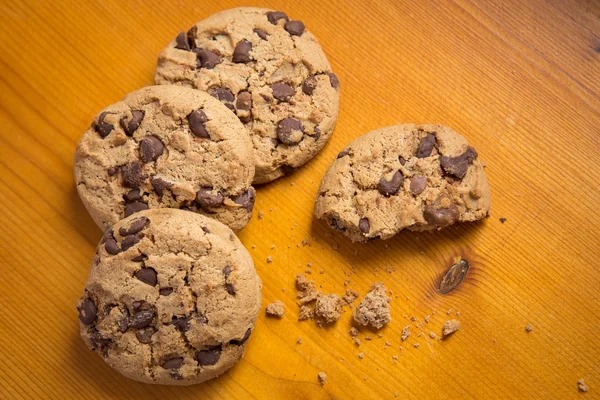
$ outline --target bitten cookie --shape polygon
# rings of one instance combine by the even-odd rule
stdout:
[[[129,94],[121,101],[105,108],[94,120],[91,126],[82,137],[75,154],[75,180],[80,197],[96,223],[104,230],[123,218],[144,209],[155,208],[179,208],[211,216],[237,231],[243,228],[251,218],[256,193],[251,185],[254,175],[254,166],[251,141],[242,124],[218,101],[204,92],[173,85],[146,87]]]
[[[316,217],[327,221],[329,225],[354,241],[364,241],[377,238],[388,239],[405,228],[415,231],[422,231],[442,228],[458,222],[479,220],[489,215],[490,205],[490,189],[477,153],[462,136],[451,129],[440,125],[397,125],[372,131],[354,140],[339,154],[326,173],[320,185],[315,208]]]
[[[258,8],[245,7],[220,12],[196,24],[186,33],[182,32],[160,53],[155,78],[157,84],[175,83],[207,91],[220,100],[244,123],[251,136],[255,152],[256,175],[253,183],[265,183],[281,177],[306,163],[320,151],[332,134],[339,110],[339,82],[314,35],[307,31],[301,21],[290,20],[285,13]]]
[[[82,337],[88,347],[98,353],[109,365],[128,377],[142,382],[175,385],[189,385],[205,381],[221,374],[230,368],[242,357],[261,305],[261,282],[255,271],[250,255],[230,229],[218,221],[196,214],[174,209],[145,210],[119,222],[111,229],[107,230],[94,255],[91,271],[82,296],[77,305]]]

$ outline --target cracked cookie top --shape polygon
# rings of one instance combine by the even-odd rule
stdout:
[[[339,106],[339,82],[331,68],[315,36],[306,30],[303,22],[291,20],[285,13],[266,9],[246,7],[228,10],[215,14],[193,26],[189,31],[181,33],[160,53],[155,78],[157,84],[175,83],[206,91],[221,101],[244,123],[252,138],[256,168],[255,184],[269,182],[303,165],[318,153],[330,137],[337,118]]]
[[[254,175],[254,164],[250,138],[240,122],[218,101],[206,93],[174,85],[146,87],[129,94],[121,101],[109,106],[99,113],[82,137],[75,154],[75,180],[80,197],[96,223],[104,230],[123,218],[145,209],[154,208],[179,208],[208,215],[221,221],[236,231],[242,229],[251,218],[256,193],[251,185]]]
[[[255,271],[251,257],[232,231],[219,222],[201,215],[173,209],[144,210],[119,222],[106,231],[96,251],[84,292],[77,305],[82,337],[89,348],[98,352],[108,364],[126,376],[142,382],[178,385],[198,383],[217,376],[229,369],[243,354],[246,342],[250,336],[261,305],[261,282]]]
[[[458,222],[478,220],[488,216],[490,207],[490,189],[477,153],[464,137],[447,127],[439,125],[416,125],[408,124],[387,127],[372,131],[356,139],[340,152],[323,177],[316,202],[315,213],[317,218],[326,220],[331,227],[347,236],[353,241],[365,241],[378,238],[388,239],[403,229],[418,231],[439,229]]]

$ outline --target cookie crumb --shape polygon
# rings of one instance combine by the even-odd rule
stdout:
[[[436,334],[434,332],[430,332],[429,334],[430,338],[434,339],[436,338]]]
[[[461,315],[461,312],[460,311],[456,311],[456,315],[459,316]]]
[[[338,251],[339,249],[339,247],[337,243],[334,243],[332,246],[333,250]]]
[[[582,392],[587,392],[589,389],[589,387],[585,384],[584,379],[579,379],[577,383],[578,387],[578,390]]]
[[[271,248],[272,250],[276,248],[277,247],[273,244],[272,246],[271,244]]]
[[[301,243],[302,243],[303,247],[304,246],[310,245],[310,243],[309,239],[305,238],[306,239],[303,239]]]
[[[452,309],[450,309],[447,311],[447,315],[450,315],[452,313]]]
[[[264,215],[264,212],[261,210],[259,210],[257,215],[258,219],[262,219]]]
[[[279,300],[276,300],[275,302],[268,304],[266,308],[266,312],[267,316],[269,316],[281,319],[284,315],[285,310],[284,303]]]
[[[392,358],[397,361],[398,360],[398,356],[397,355],[393,355]]]
[[[267,256],[266,261],[268,263],[272,263],[272,258],[269,254],[269,256]]]
[[[303,342],[302,341],[302,337],[298,337],[297,340],[297,344],[302,344]]]
[[[253,249],[257,248],[256,247],[255,243],[254,245],[253,243],[251,247],[253,248],[251,249]]]
[[[347,279],[347,280],[344,281],[344,286],[348,286],[348,285],[351,281]]]
[[[533,326],[531,324],[527,324],[529,325],[525,326],[525,331],[528,333],[532,331],[533,330]]]
[[[394,397],[398,397],[400,395],[397,393],[398,392],[394,393]]]
[[[386,341],[385,344],[385,346],[392,346],[392,344],[388,341]]]
[[[314,314],[314,312],[311,306],[309,305],[303,305],[300,307],[300,311],[298,317],[298,321],[302,321],[307,320],[313,318]]]
[[[325,270],[324,269],[320,269],[319,272],[320,274],[324,274],[325,272]]]
[[[354,343],[357,347],[361,345],[361,343],[360,339],[356,338],[354,339]]]
[[[353,337],[359,336],[358,335],[359,332],[357,328],[353,327],[351,327],[350,330],[350,335]]]
[[[390,307],[389,303],[392,299],[386,296],[386,289],[383,282],[379,282],[372,285],[369,293],[366,294],[354,311],[354,320],[359,324],[366,326],[370,326],[375,329],[381,329],[388,323],[391,321],[390,312]]]
[[[371,341],[372,339],[372,337],[370,336],[365,336],[365,340]]]
[[[337,322],[341,316],[342,308],[342,301],[338,295],[334,294],[329,294],[323,295],[317,297],[315,305],[315,320],[319,326],[327,324],[331,324]]]
[[[307,265],[308,267],[312,268],[312,262],[308,262]]]
[[[500,220],[499,221],[503,224],[507,221],[507,218],[502,217],[498,219]]]
[[[362,352],[358,354],[358,358],[362,360],[364,357],[364,352],[363,354]]]
[[[321,292],[316,289],[314,281],[307,280],[304,274],[298,274],[296,277],[296,282],[297,296],[300,300],[299,301],[300,304],[304,304],[316,300],[318,296]]]
[[[402,331],[401,338],[402,341],[406,341],[407,339],[410,335],[410,326],[405,326]]]
[[[427,324],[428,323],[430,322],[430,315],[426,315],[428,316],[425,316],[424,320]]]
[[[345,305],[351,305],[359,296],[359,292],[355,290],[351,289],[346,289],[346,293],[343,297],[342,295],[342,300],[344,301]]]
[[[323,372],[319,372],[318,375],[318,380],[321,386],[323,386],[325,384],[327,377],[327,375]]]
[[[419,348],[420,347],[420,343],[416,343],[413,345],[415,348]]]
[[[444,323],[443,332],[443,336],[447,336],[459,330],[460,326],[460,321],[455,320],[453,319],[454,320],[449,320]]]

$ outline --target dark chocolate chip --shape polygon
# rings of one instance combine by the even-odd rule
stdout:
[[[470,265],[467,260],[461,259],[456,263],[451,266],[447,272],[443,276],[438,289],[441,294],[446,294],[452,291],[457,288],[464,279],[468,271]]]
[[[290,165],[285,164],[280,167],[282,171],[285,175],[290,175],[296,172],[297,170],[297,168],[293,167]]]
[[[136,329],[141,329],[146,327],[150,325],[156,313],[152,310],[142,310],[136,312],[133,316],[132,323],[131,321],[131,326]]]
[[[321,131],[318,126],[315,126],[313,132],[314,130],[314,134],[313,137],[315,141],[318,141],[320,139],[321,135]]]
[[[370,229],[370,223],[368,218],[361,218],[359,221],[359,228],[361,232],[366,234],[369,233]]]
[[[442,156],[440,160],[440,164],[444,171],[449,174],[453,175],[461,180],[465,176],[469,166],[477,157],[478,155],[474,148],[468,147],[465,153],[456,157],[452,157]]]
[[[256,28],[252,30],[254,31],[253,32],[257,34],[262,40],[267,40],[268,38],[268,34],[264,31],[260,29]]]
[[[334,218],[332,218],[330,222],[330,225],[336,230],[342,232],[346,231],[346,227],[342,225],[340,221],[338,219]]]
[[[136,161],[134,161],[129,164],[125,165],[122,169],[123,185],[130,188],[134,189],[138,188],[141,184],[144,178],[141,164]]]
[[[109,254],[114,255],[118,254],[120,251],[117,243],[115,239],[111,237],[106,240],[105,245],[105,249]]]
[[[136,262],[142,262],[147,257],[143,254],[139,254],[139,255],[132,258],[131,261]]]
[[[195,39],[197,35],[197,30],[198,30],[197,26],[193,26],[187,33],[187,37],[189,46],[191,50],[193,50],[197,47],[196,44]]]
[[[124,333],[128,330],[129,326],[127,318],[125,318],[118,322],[118,326],[119,332]]]
[[[295,20],[293,20],[285,23],[284,28],[291,36],[300,36],[304,33],[305,29],[305,26],[303,22]]]
[[[122,227],[119,230],[119,234],[124,237],[127,236],[135,234],[139,232],[146,227],[146,225],[151,221],[146,217],[141,217],[136,219],[130,224],[128,228]]]
[[[216,364],[219,360],[221,355],[221,346],[217,346],[212,348],[207,349],[196,352],[196,358],[200,366],[207,366]]]
[[[151,343],[151,339],[156,330],[154,327],[148,327],[140,329],[136,332],[136,338],[142,343],[147,344]]]
[[[392,177],[393,178],[389,181],[386,180],[385,177],[381,177],[377,187],[378,191],[385,196],[396,195],[402,186],[403,182],[403,175],[401,171],[396,171]]]
[[[278,82],[270,85],[272,92],[274,98],[280,101],[288,101],[295,93],[295,89],[291,85],[282,82]]]
[[[216,207],[222,204],[224,200],[224,196],[219,192],[214,192],[212,188],[201,188],[196,195],[196,201],[203,207]]]
[[[337,159],[344,157],[348,155],[349,155],[349,149],[345,149],[343,150],[337,155]]]
[[[307,95],[312,95],[312,94],[317,86],[317,80],[314,76],[310,76],[306,78],[307,79],[303,82],[302,89],[303,93]]]
[[[277,133],[279,140],[283,143],[287,145],[292,145],[296,144],[300,142],[303,136],[304,128],[302,124],[299,120],[292,118],[286,118],[278,122],[277,127]]]
[[[236,292],[236,291],[235,287],[231,284],[230,283],[226,283],[225,288],[226,286],[226,290],[230,295],[235,296]]]
[[[505,223],[507,220],[507,218],[502,217],[500,219],[499,217],[499,221],[502,223]]]
[[[139,147],[139,152],[140,158],[142,162],[146,163],[157,160],[159,156],[163,153],[164,149],[164,145],[157,137],[153,136],[148,136],[141,140]]]
[[[114,237],[114,233],[112,229],[113,228],[107,228],[104,233],[100,243],[102,244],[106,242],[106,240],[112,237]]]
[[[227,102],[230,103],[234,101],[234,96],[232,92],[228,89],[223,87],[215,87],[210,90],[210,94],[214,97],[223,102]]]
[[[225,266],[223,269],[223,273],[225,277],[226,281],[227,280],[232,271],[232,268],[229,266]]]
[[[230,343],[236,345],[243,345],[249,338],[251,336],[252,330],[250,327],[245,333],[242,339],[236,340],[238,339],[231,340]]]
[[[429,133],[421,139],[418,148],[416,155],[417,158],[425,158],[430,156],[433,149],[436,143],[436,135]]]
[[[134,301],[132,304],[134,311],[139,310],[141,306],[145,304],[145,302],[143,301]]]
[[[173,184],[160,178],[151,178],[150,182],[155,190],[159,196],[162,196],[165,189],[171,189],[173,186]]]
[[[162,361],[161,367],[165,369],[179,369],[183,364],[184,358],[182,357],[174,357],[172,358],[166,359]]]
[[[169,375],[172,379],[177,380],[182,380],[184,379],[182,375],[173,370],[169,370]]]
[[[290,20],[289,19],[287,15],[283,12],[277,11],[272,11],[274,12],[269,12],[266,14],[269,22],[275,25],[280,19],[284,19],[286,22]]]
[[[229,103],[223,103],[226,107],[232,111],[236,112],[235,111],[235,106],[233,104]]]
[[[421,194],[424,190],[427,184],[427,178],[423,176],[418,175],[414,175],[411,179],[410,185],[410,189],[413,195],[417,195]]]
[[[204,314],[200,313],[199,312],[196,318],[197,320],[200,324],[204,324],[208,323],[208,319],[207,318]]]
[[[331,86],[335,89],[337,89],[339,86],[339,81],[336,74],[332,73],[328,73],[328,78],[329,76]]]
[[[153,268],[149,267],[144,267],[134,273],[134,277],[143,282],[151,286],[156,286],[157,282],[157,273]]]
[[[113,176],[118,172],[118,168],[114,167],[109,167],[107,171],[109,176]]]
[[[97,121],[94,127],[95,129],[102,138],[104,138],[109,135],[112,130],[115,128],[111,124],[104,122],[105,115],[112,114],[111,112],[102,112],[99,116]]]
[[[186,332],[188,331],[190,326],[189,323],[189,318],[185,317],[173,317],[172,323],[176,328],[177,329],[182,332]]]
[[[207,50],[196,50],[197,60],[197,66],[200,68],[213,69],[214,67],[222,62],[219,56],[214,52]]]
[[[399,163],[403,166],[406,164],[406,160],[401,156],[399,156],[398,159]]]
[[[102,335],[94,326],[88,328],[88,336],[91,342],[96,346],[98,346],[102,347],[112,342],[112,340]]]
[[[252,43],[246,40],[241,40],[236,46],[233,53],[232,60],[235,63],[248,63],[252,61],[252,59],[249,53],[252,49]]]
[[[120,124],[124,130],[127,136],[131,137],[136,130],[137,130],[141,123],[145,115],[144,111],[138,110],[132,110],[131,112],[132,116],[128,123],[126,117],[126,116],[121,117]]]
[[[244,208],[249,212],[251,212],[253,208],[255,201],[255,191],[251,186],[246,192],[241,195],[236,199],[235,198],[235,203],[240,205]]]
[[[85,325],[89,325],[93,323],[96,318],[97,312],[97,308],[93,300],[87,297],[81,304],[78,311],[78,316],[80,321]]]
[[[126,205],[124,213],[124,217],[127,217],[131,215],[140,211],[149,209],[149,208],[148,204],[141,202],[137,201]]]
[[[140,237],[137,235],[129,235],[122,240],[121,245],[122,251],[125,251],[137,244],[140,240]]]
[[[129,203],[132,202],[139,200],[141,198],[141,194],[140,189],[134,189],[130,191],[127,194],[123,195],[124,200]]]
[[[159,294],[162,296],[167,296],[169,295],[173,292],[173,288],[169,287],[165,287],[167,288],[162,288],[159,290]]]
[[[252,105],[252,97],[250,93],[246,91],[241,91],[243,92],[238,93],[238,99],[237,97],[236,107],[238,110],[247,111],[251,109]]]
[[[437,227],[445,227],[450,225],[457,221],[459,217],[458,209],[455,203],[450,199],[446,197],[447,202],[449,203],[449,207],[443,207],[442,202],[444,201],[439,198],[432,204],[427,204],[424,211],[424,218],[428,223]]]
[[[181,31],[177,36],[175,40],[176,44],[175,48],[183,50],[190,51],[190,47],[189,43],[188,38],[185,32]]]
[[[194,110],[187,116],[190,128],[190,129],[195,136],[202,138],[211,138],[207,131],[205,125],[208,119],[204,111],[200,110]]]

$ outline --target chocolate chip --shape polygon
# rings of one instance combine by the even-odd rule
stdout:
[[[157,273],[153,268],[149,267],[144,267],[134,273],[134,277],[143,282],[151,286],[156,286],[157,282]]]
[[[283,143],[287,145],[292,145],[296,144],[300,142],[303,136],[304,128],[302,124],[299,120],[292,118],[285,118],[277,123],[277,133],[279,140]]]
[[[414,175],[411,179],[410,185],[410,189],[413,195],[417,195],[421,194],[424,190],[427,184],[427,178],[419,175]]]
[[[102,335],[94,326],[88,328],[88,336],[90,340],[95,346],[99,346],[102,347],[112,342],[112,340]]]
[[[153,136],[147,136],[140,142],[139,149],[140,158],[142,162],[146,163],[157,160],[159,156],[163,153],[164,149],[164,145],[157,137]]]
[[[126,205],[124,213],[124,217],[127,217],[131,215],[140,211],[149,209],[149,208],[148,204],[141,202],[137,201]]]
[[[285,23],[284,28],[291,36],[300,36],[304,33],[305,29],[305,27],[304,23],[300,21],[293,20]]]
[[[176,44],[175,48],[178,49],[189,51],[190,47],[186,33],[182,31],[177,36],[175,40]]]
[[[247,111],[251,109],[252,105],[252,97],[250,93],[246,91],[241,91],[243,92],[238,93],[238,99],[237,97],[236,107],[238,110]]]
[[[268,34],[264,31],[260,29],[256,28],[252,30],[254,31],[253,32],[257,34],[262,40],[267,40],[268,38]]]
[[[133,202],[138,200],[141,198],[141,194],[140,189],[134,189],[130,191],[127,194],[123,195],[124,200],[127,202]]]
[[[150,182],[155,190],[159,196],[162,196],[165,189],[171,189],[173,186],[173,184],[160,178],[151,178]]]
[[[165,369],[179,369],[183,364],[184,358],[182,357],[174,357],[172,358],[166,359],[162,361],[161,367]]]
[[[442,156],[440,160],[440,164],[446,173],[453,175],[461,180],[465,176],[469,166],[477,157],[478,155],[474,148],[468,147],[465,153],[456,157],[452,157]]]
[[[132,320],[131,325],[133,328],[138,329],[144,328],[150,325],[156,313],[152,310],[142,310],[135,313]]]
[[[214,69],[213,68],[222,62],[219,56],[214,52],[207,50],[198,50],[194,52],[196,52],[197,58],[197,64],[198,68]]]
[[[214,97],[223,102],[227,102],[230,103],[234,101],[234,96],[232,92],[228,89],[223,87],[215,87],[210,90],[210,94]]]
[[[196,195],[196,201],[203,207],[216,207],[222,204],[224,200],[224,196],[219,192],[214,192],[212,188],[201,188]]]
[[[196,358],[200,366],[205,366],[212,365],[216,364],[219,360],[221,355],[221,346],[217,346],[212,348],[207,349],[196,352]]]
[[[310,76],[306,78],[307,79],[303,82],[302,89],[303,93],[307,95],[312,95],[312,94],[317,86],[317,80],[314,76]]]
[[[112,114],[111,112],[102,112],[99,116],[97,122],[94,127],[95,129],[102,138],[104,138],[110,134],[110,133],[114,128],[111,124],[104,122],[105,115]]]
[[[122,251],[125,251],[137,244],[140,240],[140,237],[137,235],[129,235],[122,240],[121,245]]]
[[[235,287],[231,284],[230,283],[226,283],[225,288],[226,286],[226,290],[230,295],[235,296],[236,292],[236,291]]]
[[[147,257],[143,254],[139,254],[139,255],[132,258],[131,261],[136,262],[142,262]]]
[[[252,59],[249,53],[252,49],[252,43],[246,40],[241,40],[236,46],[233,53],[232,60],[235,63],[248,63],[252,61]]]
[[[142,165],[136,161],[134,161],[129,164],[125,165],[122,169],[123,183],[124,186],[134,189],[138,188],[141,184],[144,178],[142,171]]]
[[[345,149],[343,150],[337,155],[337,159],[339,159],[344,157],[348,155],[349,155],[349,149]]]
[[[96,318],[97,308],[93,300],[87,297],[81,304],[78,311],[78,316],[80,321],[85,325],[89,325],[93,323]]]
[[[416,155],[417,158],[425,158],[430,156],[433,149],[436,143],[436,135],[430,133],[423,137],[420,142],[418,148]]]
[[[111,237],[106,240],[105,245],[105,249],[109,254],[114,255],[118,254],[120,251],[117,243],[115,239]]]
[[[193,110],[187,117],[189,123],[190,129],[195,136],[202,138],[211,138],[207,131],[205,125],[208,119],[204,111],[200,110]]]
[[[272,11],[274,12],[270,12],[266,13],[268,21],[272,24],[276,25],[277,23],[280,19],[284,19],[286,22],[290,20],[289,19],[287,15],[283,12],[277,11]]]
[[[297,170],[297,168],[291,166],[286,164],[285,164],[280,167],[282,171],[285,175],[290,175],[296,172]]]
[[[189,318],[185,317],[173,317],[172,323],[176,328],[177,329],[182,332],[187,332],[189,329]]]
[[[144,344],[148,344],[151,343],[151,339],[156,330],[154,327],[147,327],[142,329],[141,329],[136,332],[136,337],[140,342]]]
[[[451,266],[447,272],[443,276],[438,289],[441,294],[446,294],[452,291],[457,288],[464,279],[468,271],[470,265],[467,260],[461,259],[456,263]]]
[[[141,217],[136,219],[130,224],[128,228],[122,227],[119,230],[119,234],[124,237],[126,236],[133,235],[139,232],[146,227],[146,225],[151,221],[146,217]]]
[[[113,176],[118,172],[118,168],[114,167],[109,167],[107,171],[109,176]]]
[[[243,345],[249,338],[251,336],[252,330],[250,327],[245,333],[242,339],[237,340],[235,339],[230,341],[231,344],[238,345]]]
[[[124,130],[127,136],[131,137],[136,130],[137,130],[141,123],[145,115],[144,111],[136,110],[131,111],[132,116],[129,122],[126,121],[126,116],[121,117],[120,124]]]
[[[331,86],[335,89],[337,89],[339,86],[339,81],[336,74],[332,73],[328,73],[328,75],[330,82]]]
[[[197,48],[196,44],[195,39],[197,35],[197,30],[198,30],[197,26],[193,26],[187,33],[187,37],[189,46],[192,51]]]
[[[318,126],[315,126],[313,131],[314,133],[313,137],[315,141],[318,141],[320,139],[321,135],[321,131]]]
[[[232,268],[229,266],[225,266],[223,269],[223,273],[225,277],[226,281],[227,280],[232,271]]]
[[[199,312],[196,318],[197,320],[200,324],[204,324],[208,323],[208,319],[207,318],[204,314],[200,313]]]
[[[332,218],[330,222],[330,225],[336,230],[342,232],[346,231],[346,227],[342,225],[342,224],[338,219],[334,218]]]
[[[359,221],[359,228],[361,232],[366,234],[369,233],[370,229],[370,223],[368,218],[361,218]]]
[[[396,195],[402,186],[403,182],[403,175],[401,171],[396,171],[389,182],[384,178],[386,177],[381,177],[377,187],[378,191],[382,194],[387,197],[387,196]]]
[[[401,156],[399,156],[398,159],[399,163],[403,166],[405,165],[407,161]]]
[[[255,191],[253,188],[249,188],[246,192],[241,195],[236,199],[235,198],[235,203],[240,205],[244,208],[249,212],[251,212],[253,208],[255,201]]]
[[[282,82],[278,82],[270,85],[272,91],[273,97],[280,101],[288,101],[295,93],[295,89],[288,84]]]
[[[502,224],[506,222],[507,220],[507,218],[502,217],[500,218],[499,219],[499,220]]]
[[[450,198],[444,197],[446,198],[439,198],[432,204],[427,204],[424,211],[424,218],[428,223],[437,227],[445,227],[452,224],[458,220],[459,214],[456,204]],[[444,204],[445,201],[448,204]]]
[[[141,306],[145,304],[145,302],[143,301],[134,301],[132,304],[134,311],[139,310]]]
[[[129,326],[127,318],[125,318],[118,322],[118,326],[119,332],[124,333],[128,330]]]
[[[162,296],[167,296],[169,295],[173,292],[173,288],[169,287],[165,287],[167,288],[162,288],[159,290],[159,294]]]

